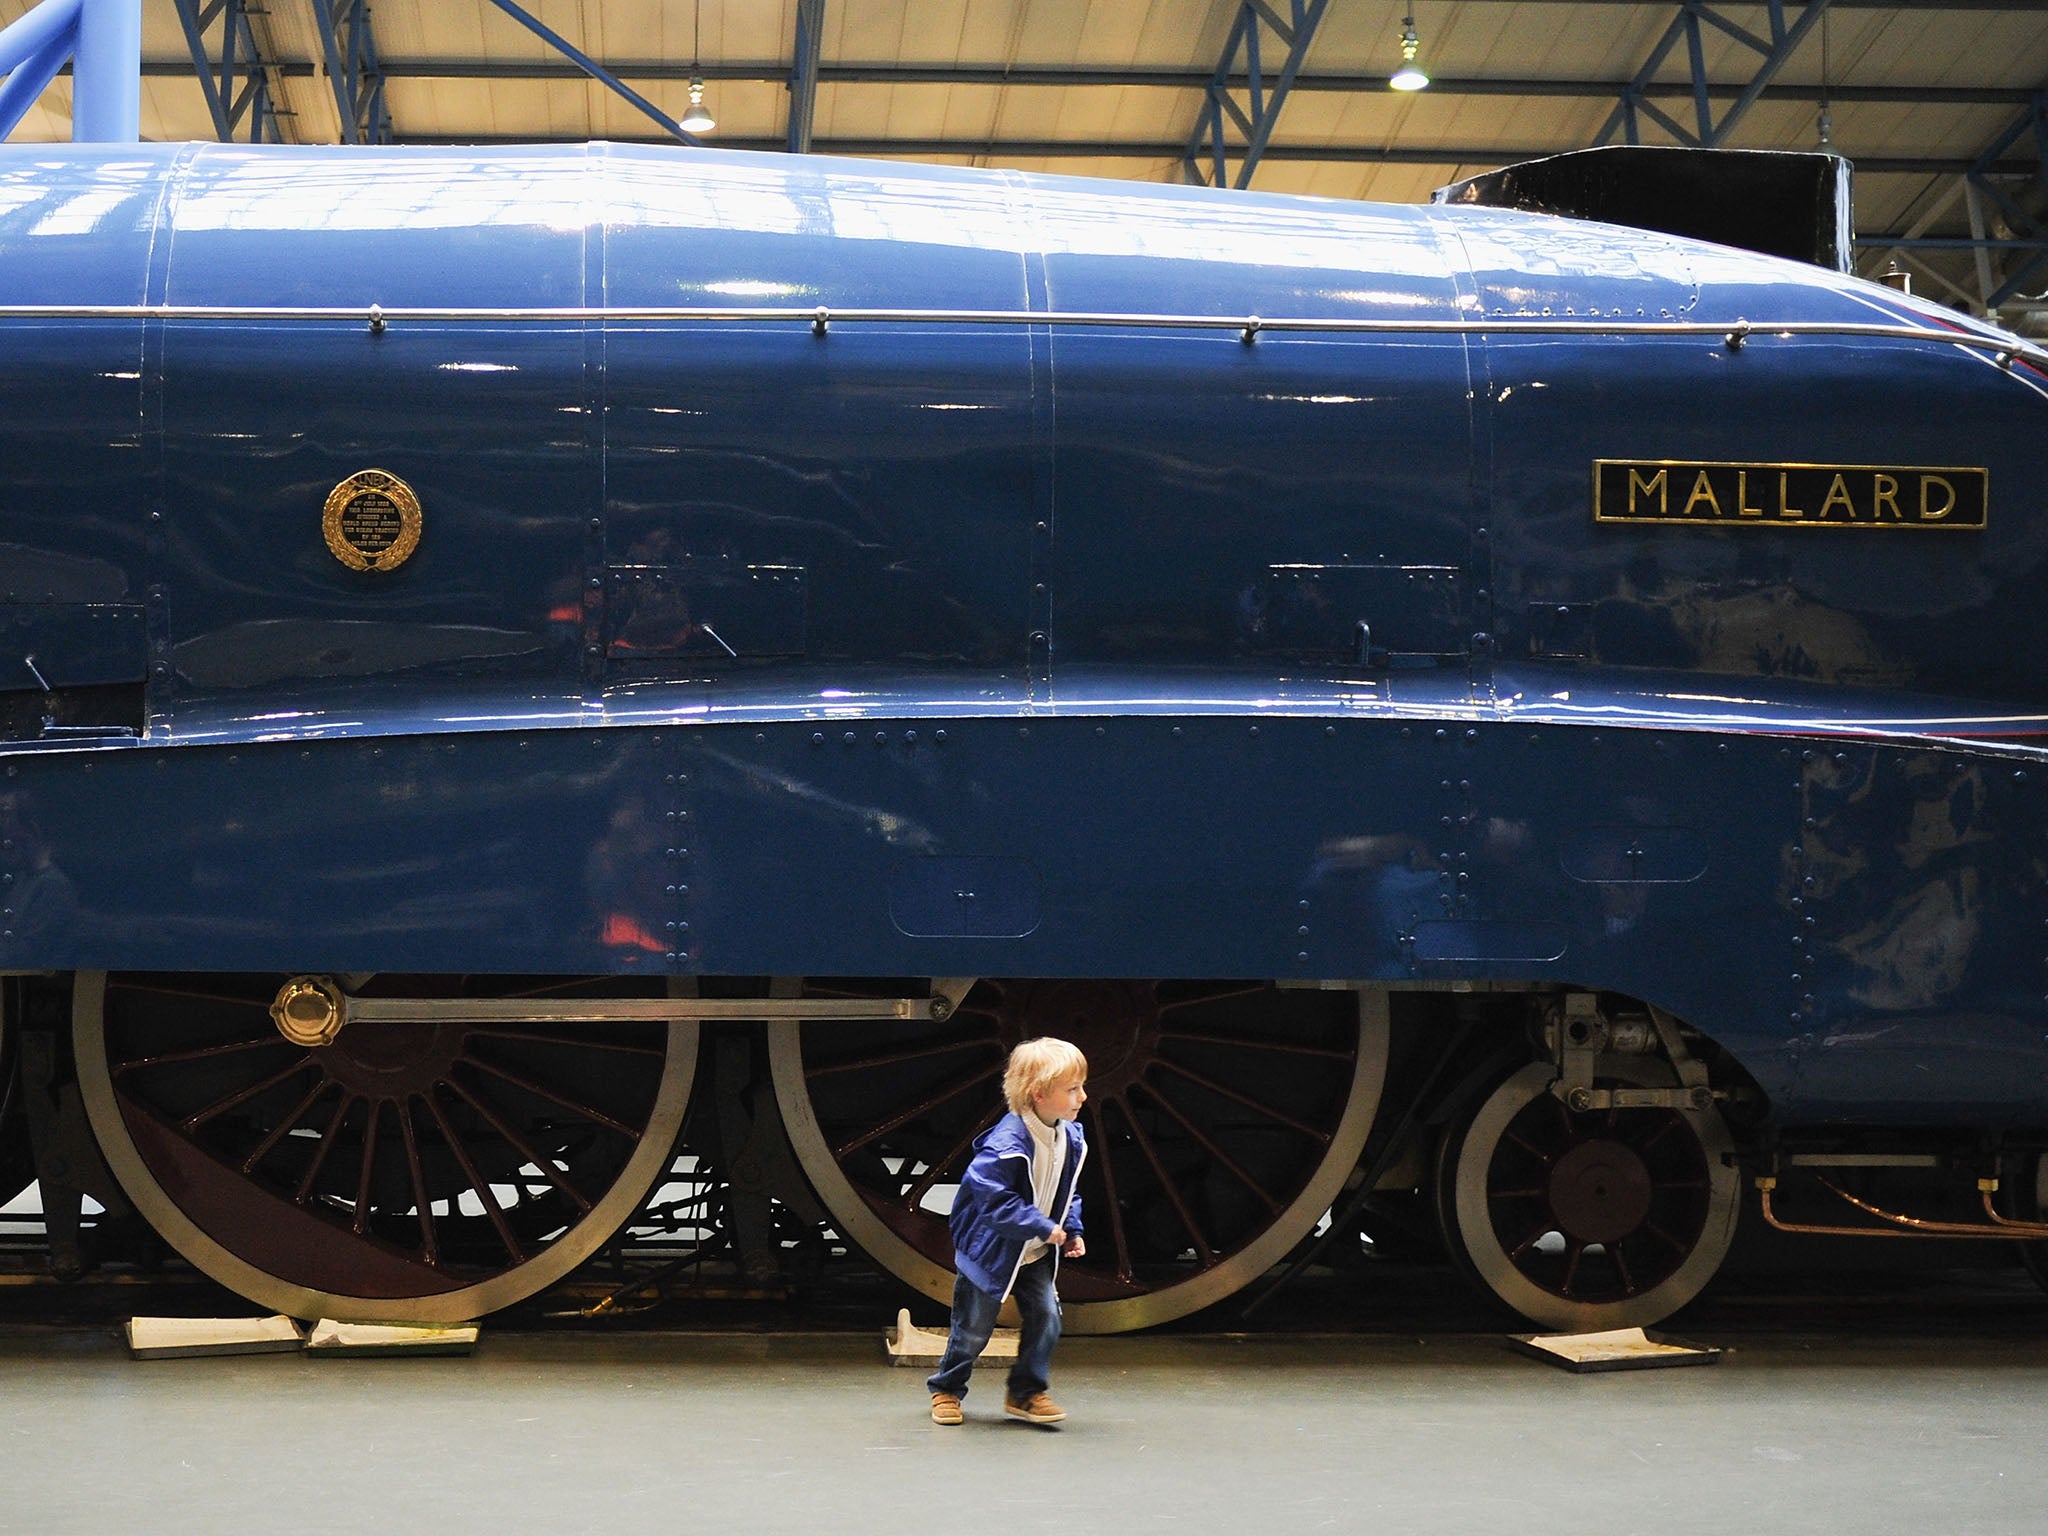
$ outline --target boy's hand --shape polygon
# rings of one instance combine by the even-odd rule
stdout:
[[[1064,1252],[1069,1239],[1068,1235],[1062,1226],[1055,1225],[1045,1239],[1048,1245],[1059,1248]]]
[[[1071,1258],[1078,1258],[1085,1255],[1086,1247],[1084,1239],[1077,1234],[1067,1239],[1061,1250],[1063,1256]]]

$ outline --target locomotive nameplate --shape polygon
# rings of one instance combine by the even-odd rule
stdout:
[[[1949,467],[1595,460],[1593,466],[1593,515],[1596,523],[1642,523],[1714,526],[1983,530],[1987,523],[1988,469]]]
[[[323,531],[328,548],[338,561],[356,571],[387,571],[398,567],[414,552],[420,540],[423,523],[420,502],[411,487],[401,479],[383,470],[369,469],[354,473],[334,488],[325,501]]]

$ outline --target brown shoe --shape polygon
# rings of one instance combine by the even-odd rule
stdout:
[[[961,1398],[953,1393],[936,1392],[931,1395],[931,1419],[937,1425],[960,1425],[964,1419]]]
[[[1058,1405],[1043,1391],[1022,1399],[1006,1398],[1004,1411],[1008,1416],[1036,1424],[1055,1424],[1066,1418],[1066,1411]]]

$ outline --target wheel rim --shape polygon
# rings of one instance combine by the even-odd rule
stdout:
[[[1698,1294],[1728,1252],[1739,1207],[1739,1181],[1724,1157],[1733,1147],[1718,1111],[1632,1108],[1575,1114],[1550,1092],[1555,1069],[1541,1062],[1515,1072],[1481,1104],[1463,1135],[1448,1146],[1446,1214],[1456,1229],[1447,1234],[1482,1284],[1509,1306],[1541,1325],[1580,1331],[1647,1325],[1670,1314]],[[1642,1065],[1604,1062],[1598,1084],[1652,1086]]]
[[[2004,1214],[2021,1221],[2041,1221],[2048,1212],[2048,1154],[2032,1151],[2007,1153],[2000,1163],[2000,1198],[1998,1203]],[[2014,1243],[2022,1265],[2041,1288],[2048,1291],[2048,1241],[2024,1241]]]
[[[1262,983],[982,982],[947,1025],[776,1024],[770,1038],[777,1097],[801,1163],[840,1230],[890,1273],[934,1299],[949,1299],[954,1278],[945,1213],[976,1136],[1000,1118],[1002,1065],[1016,1040],[1043,1033],[1073,1039],[1090,1059],[1089,1102],[1081,1117],[1091,1147],[1082,1182],[1089,1255],[1061,1264],[1062,1311],[1069,1332],[1116,1332],[1170,1320],[1226,1297],[1269,1268],[1313,1228],[1358,1160],[1380,1096],[1388,1047],[1385,994],[1379,990],[1283,991]]]
[[[160,1234],[202,1272],[259,1303],[292,1315],[364,1321],[457,1321],[481,1316],[551,1285],[603,1245],[636,1208],[665,1164],[688,1100],[698,1044],[695,1022],[590,1026],[351,1025],[330,1045],[307,1050],[283,1039],[267,1015],[277,976],[79,975],[74,992],[74,1033],[80,1089],[98,1141],[122,1187]],[[387,977],[362,989],[387,995],[617,995],[606,981],[520,985],[508,979]]]

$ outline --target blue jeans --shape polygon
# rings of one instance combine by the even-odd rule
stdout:
[[[1018,1357],[1007,1379],[1007,1399],[1021,1400],[1047,1389],[1051,1354],[1061,1334],[1061,1314],[1053,1280],[1056,1265],[1050,1252],[1019,1269],[1012,1291],[1020,1310],[1022,1326]],[[959,1275],[954,1288],[948,1347],[938,1370],[927,1379],[928,1391],[965,1396],[974,1365],[994,1329],[1001,1303]]]

